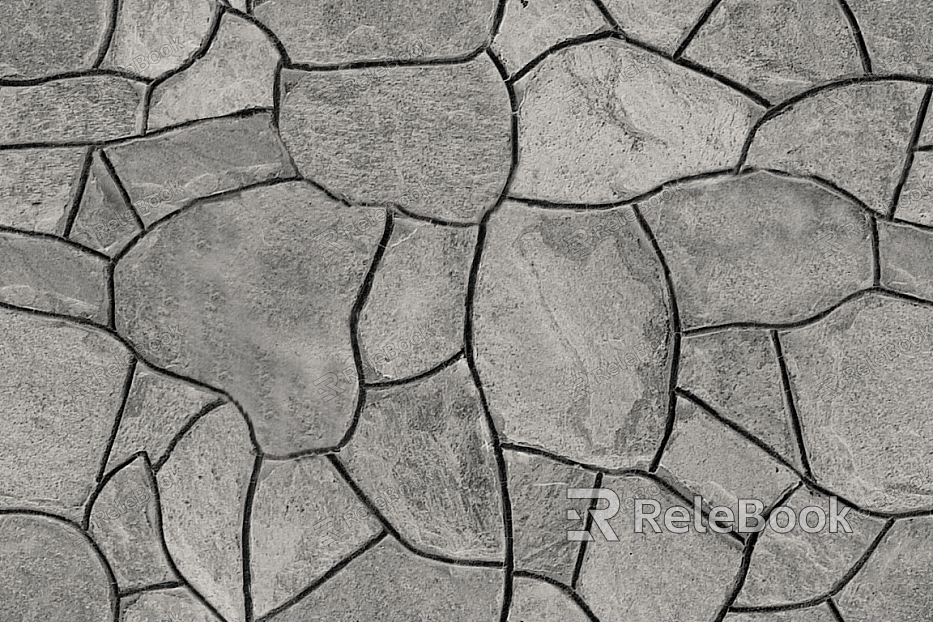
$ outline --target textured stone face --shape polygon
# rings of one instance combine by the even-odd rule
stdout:
[[[894,290],[928,299],[933,299],[933,233],[908,226],[883,222],[879,224],[879,249],[881,261],[881,280],[884,285]]]
[[[516,578],[513,583],[513,591],[511,607],[508,618],[509,622],[521,622],[525,620],[535,620],[541,622],[587,622],[589,619],[571,599],[557,588],[549,584],[534,579],[522,578]]]
[[[837,619],[827,604],[821,604],[810,607],[785,611],[758,613],[739,613],[729,614],[724,618],[725,622],[837,622]]]
[[[126,597],[121,600],[122,620],[126,622],[159,622],[176,619],[188,622],[221,622],[218,618],[184,588],[175,588],[147,592]]]
[[[900,219],[925,226],[933,226],[933,154],[926,152],[917,152],[898,200],[895,215]],[[928,123],[933,128],[933,119]]]
[[[659,48],[669,54],[673,54],[684,36],[691,27],[701,16],[708,4],[705,0],[608,0],[604,3],[615,19],[629,36]]]
[[[933,51],[930,47],[928,34],[933,23],[933,7],[923,3],[913,3],[902,0],[893,0],[881,4],[867,0],[853,0],[849,3],[859,24],[876,72],[929,75],[933,69]]]
[[[85,154],[85,148],[22,149],[0,151],[0,225],[28,231],[59,234],[63,232],[73,183],[77,180]]]
[[[141,231],[136,216],[122,195],[117,181],[103,162],[100,152],[95,152],[92,156],[83,192],[78,203],[78,210],[71,228],[69,239],[104,253],[112,257],[124,248]]]

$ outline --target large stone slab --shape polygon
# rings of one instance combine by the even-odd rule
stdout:
[[[33,148],[0,151],[0,225],[36,232],[59,234],[63,233],[71,198],[73,186],[78,180],[85,155],[85,148]]]

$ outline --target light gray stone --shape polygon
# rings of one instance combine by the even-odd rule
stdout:
[[[849,0],[849,4],[858,22],[871,58],[874,72],[880,74],[892,73],[930,75],[933,71],[933,49],[930,45],[929,33],[933,25],[933,7],[925,3],[915,3],[908,0],[890,0],[880,3],[869,0]]]
[[[508,622],[523,622],[533,620],[537,622],[589,622],[589,618],[572,599],[556,587],[538,580],[522,577],[514,578],[512,599]]]
[[[895,216],[906,221],[928,226],[933,225],[933,152],[918,152],[914,154],[914,159],[896,206]]]
[[[101,160],[100,153],[95,151],[91,158],[87,180],[78,204],[78,211],[73,222],[69,238],[74,241],[104,253],[112,257],[122,250],[140,231],[136,218],[120,192],[117,182],[107,169]]]
[[[215,615],[193,596],[187,588],[173,588],[147,592],[126,597],[121,600],[121,622],[162,622],[179,620],[185,622],[222,622]]]
[[[71,202],[72,187],[78,180],[85,155],[85,148],[43,148],[8,150],[0,151],[0,225],[36,232],[59,234],[63,232],[69,206]]]
[[[839,622],[826,603],[811,607],[786,611],[746,613],[730,613],[725,618],[725,622]]]
[[[894,290],[924,298],[933,300],[933,232],[879,220],[879,253],[881,261],[881,284]]]
[[[673,54],[681,41],[694,24],[698,21],[709,3],[705,0],[606,0],[604,4],[628,36],[657,47],[669,54]]]

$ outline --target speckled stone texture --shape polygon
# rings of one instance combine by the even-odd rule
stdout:
[[[0,151],[0,225],[27,231],[55,234],[63,234],[68,211],[72,201],[73,187],[79,178],[86,149],[79,147],[66,148],[41,148],[8,150]]]

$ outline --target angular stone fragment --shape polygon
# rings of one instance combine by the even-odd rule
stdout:
[[[114,140],[136,134],[136,120],[141,101],[143,83],[112,75],[93,75],[58,79],[31,86],[0,86],[0,145],[16,145],[42,142],[55,144]]]
[[[894,80],[846,84],[822,90],[794,103],[764,123],[754,135],[745,164],[749,166],[776,169],[801,175],[812,175],[829,181],[856,196],[870,208],[882,214],[886,214],[903,170],[908,146],[925,85]]]
[[[502,604],[503,573],[500,569],[492,568],[454,566],[414,556],[390,538],[353,561],[332,578],[291,607],[270,618],[270,622],[307,622],[311,621],[352,622],[363,620],[378,620],[382,622],[407,622],[411,621],[440,622],[455,620],[483,622],[498,620]]]
[[[115,273],[116,327],[155,365],[227,391],[252,418],[260,445],[266,452],[277,455],[333,446],[344,436],[352,419],[358,389],[348,319],[381,235],[380,227],[367,227],[335,250],[320,242],[322,234],[352,227],[374,215],[384,219],[384,212],[339,204],[306,182],[289,182],[255,188],[201,202],[149,232],[118,264]],[[155,350],[149,340],[169,332],[180,336]]]
[[[876,620],[924,620],[933,610],[933,571],[929,562],[933,554],[933,522],[929,516],[918,518],[905,519],[896,522],[860,571],[835,599],[846,622],[870,622]]]
[[[343,451],[347,469],[364,492],[371,498],[393,491],[400,492],[399,499],[381,511],[407,541],[420,550],[453,558],[477,560],[502,560],[505,548],[499,478],[491,438],[477,390],[465,361],[461,361],[425,379],[405,385],[367,392],[365,404],[351,442]]]
[[[42,148],[0,151],[0,225],[36,232],[62,234],[71,198],[72,188],[78,180],[85,155],[85,148]]]
[[[879,253],[881,261],[881,284],[891,289],[923,298],[933,300],[933,232],[908,226],[883,221],[879,221]]]
[[[281,72],[283,99],[280,124],[283,138],[302,175],[355,202],[399,204],[420,215],[472,223],[496,203],[508,177],[511,159],[511,110],[507,89],[491,60],[484,54],[469,62],[455,65],[380,69],[378,76],[370,76],[374,69],[358,69],[333,72]]]
[[[591,503],[589,499],[568,499],[568,488],[592,488],[595,482],[595,475],[582,469],[555,462],[544,457],[513,451],[505,451],[513,530],[515,569],[538,573],[570,586],[580,543],[568,540],[567,531],[574,528],[567,515],[570,509],[584,522]]]
[[[162,548],[159,515],[160,510],[154,494],[152,477],[148,466],[142,457],[138,457],[111,476],[94,501],[90,515],[89,533],[111,564],[120,591],[127,591],[178,579],[172,570]]]
[[[837,583],[868,549],[883,527],[884,521],[867,516],[838,501],[836,515],[844,518],[852,533],[846,533],[842,522],[837,523],[835,532],[831,532],[832,500],[828,497],[802,487],[782,504],[792,510],[797,518],[793,529],[783,534],[766,527],[756,544],[744,586],[736,601],[737,606],[765,606],[801,602],[825,594]],[[818,508],[823,511],[826,521],[824,528],[816,533],[807,533],[798,522],[805,507]],[[816,526],[819,515],[812,510],[806,518],[811,529]],[[775,519],[781,527],[787,529],[787,516],[783,512]]]
[[[477,237],[476,229],[445,227],[397,217],[392,233],[361,314],[358,329],[361,353],[368,379],[372,381],[396,380],[424,372],[452,356],[463,348],[464,311],[467,283]]]
[[[260,113],[242,118],[224,118],[212,120],[106,149],[106,151],[136,210],[147,227],[193,199],[269,180],[294,177],[296,173],[285,148],[272,124],[271,113]]]
[[[180,573],[230,622],[243,622],[246,618],[244,606],[242,544],[245,497],[254,462],[247,425],[236,407],[228,404],[220,407],[197,422],[178,443],[157,477],[163,513],[163,529],[167,547]]]
[[[588,0],[548,0],[544,2],[523,2],[519,0],[507,0],[502,22],[492,44],[492,49],[506,68],[509,74],[513,74],[549,48],[561,42],[594,32],[607,25],[595,4]]]
[[[104,68],[118,69],[147,78],[156,78],[180,67],[198,50],[210,29],[213,9],[211,0],[122,0],[110,46],[102,64]]]
[[[869,0],[849,0],[849,4],[858,22],[872,61],[873,71],[879,74],[888,74],[892,73],[930,75],[933,71],[933,50],[930,46],[929,34],[933,24],[933,7],[925,3],[915,3],[908,0],[890,0],[880,3]]]
[[[276,67],[280,60],[279,52],[267,34],[253,23],[232,13],[224,13],[221,19],[219,29],[205,56],[195,60],[193,64],[156,86],[151,95],[147,131],[181,123],[190,120],[221,116],[250,108],[271,108],[273,104],[273,92]]]
[[[646,520],[642,533],[637,533],[632,509],[625,507],[608,522],[619,540],[607,542],[597,528],[586,549],[579,582],[578,592],[599,620],[624,619],[628,622],[654,622],[662,620],[712,620],[730,593],[741,564],[742,552],[734,541],[707,529],[706,534],[694,531],[692,515],[685,533],[676,533],[666,529],[663,518],[669,507],[684,505],[682,500],[665,492],[652,495],[641,495],[641,499],[654,499],[660,506],[659,534]],[[645,489],[654,483],[642,477],[608,477],[603,480],[603,487],[615,491],[635,487]],[[654,512],[649,505],[645,511]]]
[[[0,435],[0,508],[14,507],[40,509],[78,521],[82,519],[82,507],[94,488],[96,474],[122,400],[122,391],[132,356],[119,342],[103,332],[81,325],[0,309],[0,359],[3,363],[3,372],[0,376],[0,410],[3,414],[5,432]]]
[[[381,531],[381,526],[324,457],[284,461],[263,461],[252,508],[250,536],[252,591],[256,618],[260,617],[294,597],[338,563]],[[376,504],[383,508],[386,500],[380,497]],[[399,494],[394,490],[393,501],[398,502]]]
[[[523,622],[533,620],[537,622],[589,622],[589,618],[572,599],[556,587],[542,581],[523,577],[514,578],[512,599],[508,622]]]
[[[44,238],[8,231],[0,231],[0,301],[18,306],[90,320],[105,325],[108,318],[109,296],[107,289],[108,265],[104,259],[52,238]]]
[[[684,328],[691,328],[735,322],[785,323],[805,319],[831,306],[845,296],[872,284],[872,258],[870,230],[866,214],[854,204],[808,181],[791,179],[764,172],[749,175],[721,177],[679,186],[669,205],[646,202],[640,206],[670,269]]]
[[[733,165],[740,155],[745,137],[762,110],[748,98],[714,80],[618,39],[608,39],[572,46],[554,53],[516,83],[522,98],[519,119],[519,163],[510,189],[511,195],[542,200],[576,203],[597,203],[630,199],[671,180]]]
[[[933,152],[916,152],[912,165],[897,203],[895,214],[897,218],[927,226],[933,225]]]
[[[682,339],[677,385],[704,400],[721,416],[743,427],[793,463],[798,464],[797,445],[791,422],[784,407],[782,381],[775,351],[767,332],[760,330],[729,330],[715,333],[690,336]]]
[[[839,622],[827,604],[823,603],[812,607],[785,611],[744,613],[730,613],[725,617],[724,622]]]
[[[658,447],[666,421],[671,354],[669,301],[660,265],[629,207],[589,213],[543,210],[508,201],[490,219],[478,273],[473,312],[476,366],[499,434],[512,442],[535,446],[577,461],[612,468],[648,465]]]
[[[814,476],[821,484],[866,509],[897,512],[933,508],[933,473],[929,467],[933,442],[933,425],[928,414],[933,404],[933,332],[933,308],[875,292],[851,301],[813,325],[781,334],[793,391]]]
[[[709,3],[705,0],[605,0],[605,5],[627,35],[661,49],[668,54],[673,54],[683,38],[695,23],[699,20]]]
[[[453,0],[446,2],[435,0],[414,0],[410,2],[372,2],[368,0],[348,0],[339,4],[320,0],[269,0],[255,2],[253,14],[277,35],[284,45],[293,63],[329,64],[381,59],[409,61],[466,56],[483,46],[491,34],[497,4],[495,0]]]
[[[816,0],[803,5],[794,0],[725,0],[715,10],[688,47],[684,56],[750,88],[774,103],[784,100],[813,86],[836,78],[861,75],[862,67],[856,44],[838,0]]]
[[[212,612],[193,596],[187,588],[171,588],[137,594],[121,599],[121,622],[162,622],[179,620],[185,622],[222,622]]]
[[[69,239],[104,253],[112,257],[121,251],[140,230],[136,217],[122,195],[117,182],[102,161],[99,152],[93,153],[83,193],[79,201],[77,214],[71,228]]]
[[[3,608],[3,620],[12,622],[40,620],[50,622],[114,622],[112,602],[117,596],[110,582],[104,561],[93,548],[87,537],[70,524],[44,516],[21,514],[0,514],[0,602]]]

